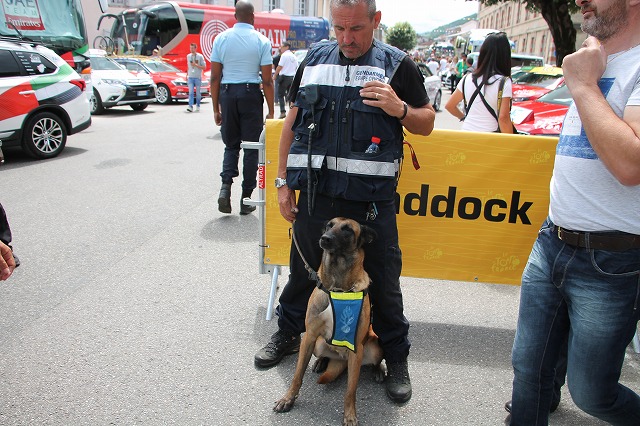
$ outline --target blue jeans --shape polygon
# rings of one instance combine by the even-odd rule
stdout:
[[[614,425],[640,425],[640,396],[619,383],[626,348],[635,334],[639,315],[638,303],[640,287],[640,249],[615,252],[574,247],[565,243],[558,238],[554,224],[548,219],[539,232],[523,274],[518,322],[512,354],[514,373],[512,400],[511,425],[547,425],[552,396],[555,367],[564,339],[568,336],[567,384],[573,400],[580,409]]]
[[[201,101],[201,78],[189,77],[188,78],[189,102],[189,107],[192,107],[194,104],[194,87],[196,88],[195,92],[196,96],[196,103],[197,107],[200,107]]]

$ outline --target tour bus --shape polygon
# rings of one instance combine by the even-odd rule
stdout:
[[[210,57],[214,38],[218,34],[231,27],[237,22],[234,16],[235,7],[165,1],[161,1],[136,8],[129,8],[116,15],[112,14],[103,14],[98,23],[98,28],[104,17],[114,18],[110,34],[113,45],[113,53],[150,56],[157,47],[164,59],[183,71],[187,70],[186,58],[191,43],[195,43],[208,62]],[[329,37],[329,24],[326,19],[306,16],[289,16],[282,13],[256,12],[255,17],[254,28],[270,39],[274,55],[283,41],[289,42],[292,50],[309,48],[311,44]]]
[[[78,71],[88,64],[85,54],[89,48],[84,16],[80,0],[3,0],[0,9],[0,22],[6,23],[0,26],[0,36],[12,38],[17,37],[24,40],[37,42],[51,49]],[[97,0],[102,11],[107,10],[107,0]]]

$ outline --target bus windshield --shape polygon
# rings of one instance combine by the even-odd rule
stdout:
[[[71,52],[78,51],[82,53],[87,50],[88,44],[83,13],[80,0],[31,0],[27,1],[3,1],[0,10],[0,21],[6,24],[0,24],[0,36],[17,37],[21,35],[26,39],[41,43],[50,48],[60,55]]]

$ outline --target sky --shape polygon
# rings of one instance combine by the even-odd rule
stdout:
[[[427,32],[436,28],[477,12],[478,10],[478,1],[452,0],[376,0],[377,9],[382,12],[382,24],[390,27],[399,22],[409,22],[415,31],[419,33]]]

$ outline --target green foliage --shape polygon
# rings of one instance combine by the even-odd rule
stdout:
[[[417,43],[417,33],[408,22],[399,22],[389,29],[386,36],[386,42],[391,45],[405,51],[409,51],[415,47]]]

